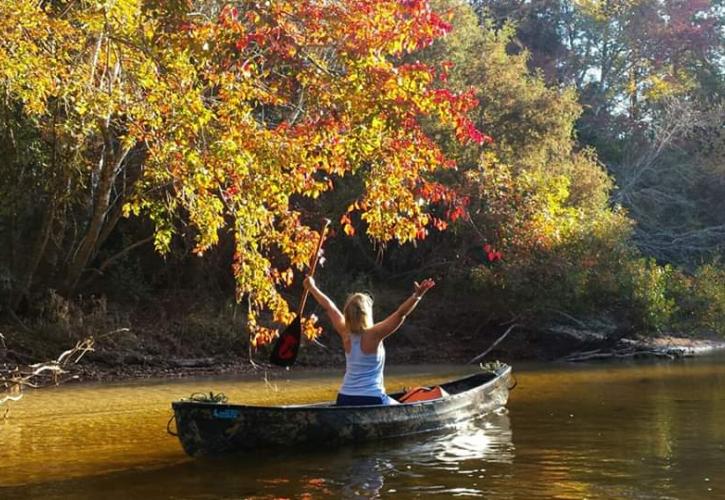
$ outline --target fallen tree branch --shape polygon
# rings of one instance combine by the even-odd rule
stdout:
[[[50,385],[58,385],[61,381],[61,376],[69,373],[66,369],[70,364],[75,364],[88,352],[94,350],[94,340],[92,336],[76,343],[74,347],[61,353],[56,360],[32,364],[25,366],[15,366],[11,368],[7,365],[0,367],[0,406],[8,401],[17,401],[22,398],[24,388],[38,388]]]
[[[95,350],[95,337],[89,337],[76,342],[75,346],[63,352],[54,360],[24,365],[18,365],[0,364],[0,406],[12,401],[13,402],[19,401],[23,396],[24,388],[31,388],[35,389],[58,384],[79,377],[70,375],[70,367],[77,364],[87,353]],[[114,333],[130,331],[128,328],[121,328],[100,336],[105,337]],[[0,333],[0,349],[7,351],[5,339]],[[7,418],[7,410],[5,410],[3,418]]]
[[[549,310],[560,315],[561,316],[566,318],[570,320],[576,324],[580,327],[586,329],[587,325],[582,321],[567,313],[563,311],[557,309],[551,308],[546,308]]]
[[[560,359],[561,361],[574,362],[580,362],[597,360],[616,359],[634,358],[641,357],[674,359],[687,355],[683,350],[675,347],[666,347],[659,349],[628,339],[621,339],[614,347],[607,349],[597,349],[572,353]]]
[[[515,327],[521,327],[522,325],[514,323],[510,326],[487,350],[475,357],[470,360],[467,364],[472,364],[477,362],[481,360],[501,342],[502,342]]]

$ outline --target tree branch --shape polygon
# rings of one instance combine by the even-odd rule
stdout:
[[[475,357],[470,360],[467,364],[472,364],[477,362],[484,358],[487,354],[493,350],[496,346],[506,338],[513,329],[517,327],[523,326],[515,323],[510,326],[489,348],[482,353]]]

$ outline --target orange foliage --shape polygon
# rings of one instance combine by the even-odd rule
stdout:
[[[404,58],[446,34],[452,27],[430,8],[428,0],[276,0],[272,2],[239,1],[216,12],[192,12],[193,2],[122,0],[107,4],[75,3],[65,9],[19,0],[5,0],[0,10],[4,39],[0,44],[0,86],[26,105],[26,112],[42,120],[57,101],[67,106],[67,127],[80,137],[97,136],[104,122],[121,144],[145,150],[144,169],[125,208],[126,214],[147,214],[156,225],[156,249],[165,253],[178,226],[174,220],[182,215],[196,231],[196,252],[201,254],[217,243],[220,231],[233,231],[236,247],[233,264],[238,300],[247,300],[254,345],[268,342],[277,332],[256,324],[260,311],[271,311],[274,323],[286,324],[294,317],[277,289],[291,285],[296,271],[302,271],[315,247],[316,235],[304,224],[296,198],[314,199],[334,188],[335,179],[353,174],[363,177],[364,190],[341,220],[345,234],[354,235],[350,214],[357,211],[370,236],[381,244],[393,239],[405,242],[426,236],[428,224],[444,230],[446,223],[427,214],[429,202],[445,202],[451,206],[451,220],[460,216],[465,204],[447,189],[429,180],[437,170],[455,167],[422,128],[422,120],[434,120],[451,129],[460,141],[482,144],[492,140],[475,128],[466,115],[477,103],[472,92],[455,93],[436,85],[441,72],[420,63],[403,63]],[[305,324],[305,333],[312,338],[318,330],[313,321]],[[105,78],[114,71],[119,72],[110,91]]]

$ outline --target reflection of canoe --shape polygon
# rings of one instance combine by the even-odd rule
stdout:
[[[500,363],[494,371],[486,371],[440,385],[450,395],[436,400],[389,406],[337,406],[332,403],[271,407],[265,407],[190,401],[172,402],[179,438],[185,451],[192,456],[211,455],[264,448],[310,444],[326,445],[373,440],[432,431],[480,416],[506,404],[512,380],[511,367]],[[403,393],[390,395],[400,397]]]

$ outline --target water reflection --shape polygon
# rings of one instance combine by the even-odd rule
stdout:
[[[29,398],[0,429],[0,498],[87,499],[167,498],[190,499],[242,498],[359,498],[480,496],[492,498],[725,498],[725,424],[725,363],[718,359],[684,363],[549,367],[544,371],[518,371],[519,384],[505,409],[449,431],[342,448],[258,453],[221,460],[190,460],[183,455],[177,441],[164,435],[169,400],[191,392],[210,389],[209,381],[169,385],[52,391]],[[337,374],[324,377],[275,382],[298,402],[325,398],[336,389]],[[260,383],[214,380],[212,387],[236,400],[275,404]],[[398,383],[412,385],[401,378]]]
[[[492,463],[512,463],[514,456],[511,428],[507,410],[502,408],[477,420],[461,423],[457,427],[436,433],[409,437],[403,440],[393,440],[358,448],[346,471],[348,479],[343,485],[342,491],[345,497],[356,498],[376,498],[384,492],[391,493],[400,492],[401,487],[385,489],[386,479],[397,479],[393,483],[415,483],[433,476],[440,483],[440,475],[436,471],[451,473],[479,479],[485,477],[486,468]],[[413,492],[433,491],[442,493],[469,494],[482,492],[475,488],[448,487],[444,484],[424,484],[419,486],[402,488],[402,490]]]
[[[464,422],[450,432],[435,434],[431,438],[422,440],[419,444],[413,446],[403,454],[397,454],[398,459],[406,457],[417,465],[448,468],[469,461],[489,461],[505,463],[512,463],[514,455],[510,422],[506,408],[502,408],[485,417],[474,421]]]
[[[343,484],[341,489],[342,493],[345,498],[379,498],[385,483],[385,476],[391,472],[394,468],[390,461],[384,458],[373,457],[367,456],[355,461],[347,468],[346,472],[349,479]]]
[[[251,456],[228,457],[224,459],[190,460],[169,467],[112,473],[100,476],[0,490],[0,498],[36,497],[72,499],[88,498],[88,492],[102,492],[106,500],[133,498],[183,498],[187,499],[230,498],[250,498],[254,499],[311,497],[364,498],[381,498],[396,493],[408,493],[416,496],[423,493],[467,494],[480,493],[477,481],[485,475],[488,466],[497,463],[511,463],[513,456],[512,436],[508,414],[503,410],[441,432],[329,450],[294,450],[261,452]],[[451,472],[464,478],[452,476]]]

